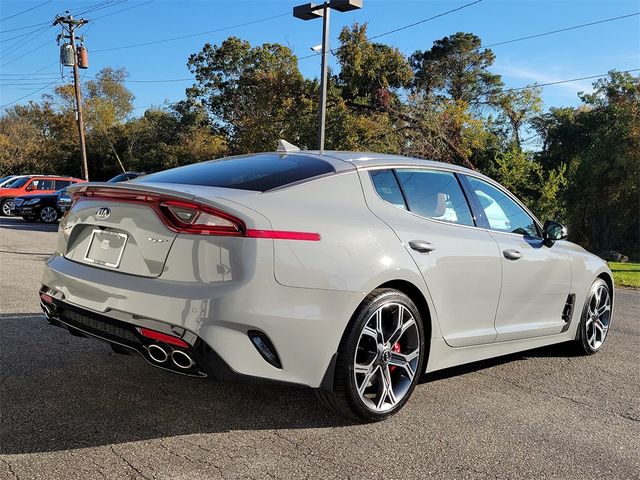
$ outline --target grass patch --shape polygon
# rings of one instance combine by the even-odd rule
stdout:
[[[631,263],[609,262],[609,266],[613,274],[615,286],[623,286],[640,288],[640,263]]]

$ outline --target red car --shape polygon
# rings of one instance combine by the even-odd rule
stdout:
[[[44,194],[49,193],[53,193],[62,188],[80,182],[84,182],[83,179],[53,175],[33,175],[16,178],[16,180],[0,188],[0,215],[5,216],[10,216],[13,206],[14,198],[23,195],[35,193]]]

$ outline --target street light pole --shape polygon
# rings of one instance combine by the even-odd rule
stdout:
[[[320,91],[319,118],[318,143],[318,148],[321,154],[323,153],[324,149],[325,133],[326,115],[326,108],[327,86],[328,69],[327,58],[329,50],[328,40],[329,42],[330,12],[329,3],[325,2],[323,6],[323,36],[322,41],[321,64]]]
[[[326,114],[327,83],[328,77],[328,64],[330,16],[330,10],[333,9],[343,12],[362,8],[363,4],[363,0],[329,0],[319,5],[311,3],[300,5],[293,8],[293,16],[303,20],[308,20],[323,17],[323,30],[321,60],[320,91],[319,107],[318,147],[321,154],[324,150]]]

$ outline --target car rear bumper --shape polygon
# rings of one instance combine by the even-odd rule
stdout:
[[[78,263],[57,254],[48,260],[43,277],[43,292],[50,295],[58,311],[49,314],[53,322],[68,327],[73,334],[79,332],[134,350],[155,366],[185,374],[208,376],[227,381],[243,381],[248,379],[320,387],[351,315],[364,296],[347,292],[285,287],[276,282],[272,273],[263,272],[243,281],[202,284],[128,275]],[[137,327],[146,328],[183,338],[189,345],[188,350],[200,369],[187,372],[153,362],[149,357],[148,342],[140,337]],[[257,331],[267,336],[281,363],[280,369],[268,362],[250,335]],[[104,331],[113,328],[121,329],[116,337]]]

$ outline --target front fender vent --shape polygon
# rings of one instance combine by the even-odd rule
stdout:
[[[573,314],[575,303],[575,294],[569,294],[566,301],[562,314],[562,319],[565,323],[561,332],[565,332],[569,327]]]

